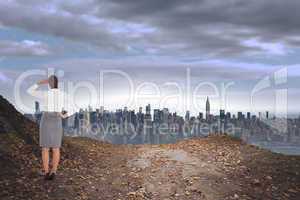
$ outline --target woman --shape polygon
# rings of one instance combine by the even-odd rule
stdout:
[[[52,180],[55,178],[60,158],[60,147],[61,147],[63,131],[62,126],[62,118],[67,118],[67,112],[63,110],[65,99],[68,95],[58,89],[58,80],[56,76],[52,75],[48,79],[39,81],[38,83],[30,87],[28,90],[29,93],[34,96],[41,99],[45,104],[45,105],[40,124],[40,134],[39,141],[42,148],[42,156],[43,168],[45,176],[45,180]],[[49,89],[46,93],[46,91],[37,90],[40,86],[45,84],[49,84]],[[49,170],[49,150],[52,149],[52,168],[53,169]]]

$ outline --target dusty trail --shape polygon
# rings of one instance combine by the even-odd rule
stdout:
[[[51,182],[45,182],[42,176],[37,175],[40,168],[40,158],[34,157],[31,146],[21,142],[17,143],[15,139],[7,140],[0,140],[0,146],[7,146],[2,151],[0,161],[6,162],[8,167],[0,166],[0,199],[13,199],[17,200],[24,199],[39,199],[62,200],[70,199],[79,200],[157,200],[206,200],[247,199],[281,200],[298,199],[300,192],[300,158],[276,154],[243,144],[239,141],[224,137],[213,137],[205,139],[197,139],[179,142],[175,144],[161,145],[118,146],[83,138],[66,138],[65,144],[63,148],[61,165],[56,180]],[[13,169],[13,163],[17,160],[20,165]],[[5,151],[10,148],[10,153]]]
[[[165,199],[169,198],[176,199],[201,199],[214,200],[221,199],[231,194],[234,190],[238,190],[238,185],[230,184],[226,183],[226,175],[215,165],[200,157],[195,157],[183,150],[177,150],[161,148],[156,146],[144,146],[139,149],[139,155],[128,162],[129,166],[141,169],[139,173],[143,175],[143,188],[145,188],[145,192],[153,199]]]

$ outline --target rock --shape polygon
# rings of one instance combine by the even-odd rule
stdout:
[[[233,199],[239,199],[239,195],[235,194],[234,193]]]
[[[267,181],[268,180],[272,180],[272,177],[270,176],[266,176]]]
[[[136,192],[131,192],[127,193],[127,196],[135,196],[136,194]]]
[[[291,189],[288,190],[288,192],[293,193],[295,193],[296,195],[297,191],[291,188]]]
[[[260,180],[258,179],[254,179],[253,181],[253,185],[256,186],[260,186],[261,184]]]

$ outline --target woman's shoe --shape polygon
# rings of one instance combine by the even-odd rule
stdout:
[[[49,172],[44,175],[44,180],[49,180],[50,176],[50,173]]]
[[[53,172],[49,175],[49,179],[47,180],[54,180],[56,175],[57,174]]]

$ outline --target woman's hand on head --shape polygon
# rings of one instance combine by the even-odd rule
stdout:
[[[67,118],[68,116],[67,110],[66,112],[65,110],[60,113],[62,118]]]
[[[67,111],[63,110],[62,113],[63,115],[67,114]]]
[[[49,83],[48,79],[44,79],[46,80],[41,80],[37,82],[38,85],[47,84]]]

